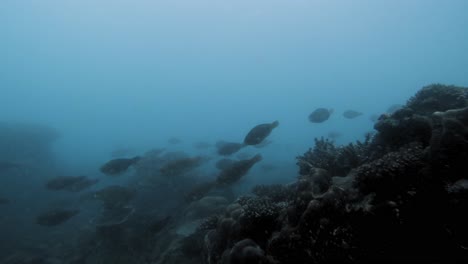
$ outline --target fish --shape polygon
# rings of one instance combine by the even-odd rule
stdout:
[[[205,182],[196,184],[185,196],[185,201],[190,202],[198,200],[202,198],[209,193],[212,189],[216,187],[217,185],[216,181],[208,181],[210,182]]]
[[[247,145],[256,145],[260,144],[263,140],[269,136],[273,129],[279,126],[279,121],[275,121],[271,123],[260,124],[251,129],[247,134],[244,139],[244,144]]]
[[[217,153],[220,155],[224,156],[228,156],[233,154],[237,152],[244,147],[245,147],[245,144],[239,143],[222,141],[219,141],[216,143]]]
[[[224,158],[219,160],[218,160],[215,165],[219,170],[224,170],[232,166],[235,162],[235,160]]]
[[[313,123],[322,123],[329,119],[332,113],[333,113],[333,109],[320,108],[316,108],[308,117],[309,121]]]
[[[97,179],[90,179],[85,176],[60,176],[54,178],[50,180],[46,183],[46,189],[55,191],[62,190],[68,191],[71,192],[79,192],[85,189],[90,187],[100,181]]]
[[[109,209],[126,206],[136,195],[136,190],[118,185],[112,185],[99,190],[92,193],[92,198],[102,201],[105,207]]]
[[[253,154],[246,152],[240,152],[242,153],[238,153],[236,156],[237,159],[242,160],[251,158],[253,155]]]
[[[231,185],[234,183],[239,181],[243,176],[247,174],[252,167],[258,162],[262,160],[262,155],[258,154],[251,158],[252,159],[242,160],[238,161],[232,164],[232,166],[221,171],[216,180],[217,185],[223,186],[224,185]]]
[[[206,159],[206,158],[199,156],[195,157],[192,157],[182,158],[170,161],[161,168],[160,171],[163,174],[167,176],[179,175],[191,170],[201,165]]]
[[[254,145],[254,147],[259,148],[263,148],[271,144],[273,141],[265,139],[266,140],[264,140],[260,143],[256,145]]]
[[[137,163],[141,158],[137,156],[133,158],[120,158],[111,160],[104,164],[100,169],[101,172],[107,175],[118,175],[128,170],[129,167]]]
[[[348,119],[353,119],[359,116],[363,115],[363,113],[353,110],[345,110],[347,111],[343,112],[343,116]]]

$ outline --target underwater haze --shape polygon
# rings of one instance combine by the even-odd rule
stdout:
[[[289,183],[295,181],[299,173],[296,158],[314,146],[314,139],[327,138],[340,145],[364,139],[366,133],[375,133],[374,124],[393,105],[403,106],[422,87],[436,83],[468,87],[468,1],[462,0],[358,0],[354,1],[336,0],[170,0],[1,0],[0,5],[0,180],[0,233],[9,234],[0,238],[0,263],[28,263],[38,258],[45,263],[171,263],[156,257],[163,253],[152,253],[153,260],[106,259],[110,253],[97,256],[88,250],[76,251],[76,241],[103,234],[102,228],[122,224],[142,226],[136,219],[150,219],[152,230],[158,229],[151,239],[170,240],[157,237],[159,231],[173,228],[181,236],[190,232],[187,215],[194,216],[194,201],[206,194],[185,200],[192,187],[205,182],[213,184],[205,191],[222,200],[209,200],[218,207],[250,191],[255,184]],[[325,121],[314,121],[310,115],[317,108],[325,108],[329,115]],[[249,132],[263,143],[246,141]],[[353,110],[356,116],[344,116],[347,110]],[[237,149],[226,142],[239,144]],[[121,162],[107,163],[117,158]]]

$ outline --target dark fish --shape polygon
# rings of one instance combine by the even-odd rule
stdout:
[[[313,123],[320,123],[324,122],[329,119],[332,113],[333,113],[333,109],[320,108],[316,108],[308,117],[309,121]]]
[[[201,165],[206,159],[206,158],[199,156],[195,157],[191,157],[174,160],[173,160],[164,165],[160,170],[161,173],[167,176],[170,176],[179,175],[189,171]]]
[[[212,190],[217,184],[216,182],[212,181],[208,182],[205,182],[197,184],[190,190],[188,194],[185,195],[185,200],[189,202],[198,200],[202,198]]]
[[[263,148],[271,144],[273,141],[265,139],[266,140],[264,140],[260,143],[256,145],[254,145],[254,147],[259,148]]]
[[[275,121],[271,123],[261,124],[256,126],[249,131],[244,140],[244,144],[249,145],[256,145],[261,143],[265,138],[269,136],[271,132],[274,128],[278,127],[279,123],[278,121]]]
[[[240,180],[243,176],[247,174],[250,169],[258,162],[262,160],[262,155],[258,154],[251,158],[252,159],[243,160],[235,162],[232,166],[222,171],[221,172],[218,176],[216,180],[217,184],[220,185],[230,185]]]
[[[79,210],[56,209],[55,209],[43,213],[38,216],[37,215],[36,222],[37,224],[45,226],[56,226],[61,224],[68,220],[74,216],[79,213]]]
[[[59,190],[63,190],[71,192],[78,192],[90,187],[98,182],[100,180],[94,179],[90,179],[85,176],[60,176],[50,180],[46,183],[46,187],[47,189],[56,191]]]
[[[168,142],[171,144],[178,144],[182,142],[183,141],[178,138],[174,137],[173,137],[169,139],[168,138]]]
[[[124,158],[114,159],[109,161],[100,168],[101,172],[107,175],[116,175],[120,174],[124,172],[131,166],[137,163],[141,158],[137,156],[133,158]]]
[[[93,193],[92,197],[103,202],[105,207],[109,209],[126,206],[136,195],[136,191],[130,188],[117,185],[112,185],[107,187],[106,187]]]
[[[220,155],[227,156],[237,152],[242,148],[245,146],[245,145],[241,143],[227,142],[223,141],[220,141],[216,143],[217,153]]]
[[[225,158],[217,161],[215,165],[219,170],[224,170],[230,168],[235,162],[235,160]]]
[[[348,119],[353,119],[359,116],[363,115],[363,113],[353,110],[348,110],[343,113],[343,116]]]
[[[240,160],[249,159],[253,156],[253,154],[246,152],[242,152],[238,154],[237,153],[236,158]]]

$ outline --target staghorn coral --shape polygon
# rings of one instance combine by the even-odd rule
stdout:
[[[369,157],[370,145],[372,138],[372,134],[368,133],[365,136],[365,140],[362,142],[358,140],[354,143],[351,143],[345,146],[340,147],[339,152],[336,163],[340,165],[341,169],[332,175],[341,175],[339,176],[345,175],[352,169],[368,161],[369,161]]]
[[[368,153],[372,137],[371,134],[367,134],[365,138],[364,142],[358,141],[349,144],[345,146],[336,146],[331,140],[322,138],[320,139],[315,138],[315,144],[314,148],[310,149],[302,156],[295,158],[298,160],[297,164],[300,168],[299,175],[307,175],[313,172],[313,169],[317,168],[324,169],[331,173],[334,176],[344,176],[352,169],[362,164],[368,160]]]
[[[297,157],[297,164],[300,168],[299,175],[308,175],[313,168],[320,168],[328,170],[332,169],[336,163],[336,157],[338,152],[337,148],[331,140],[322,138],[320,139],[314,138],[315,143],[314,147],[310,149],[302,156]]]

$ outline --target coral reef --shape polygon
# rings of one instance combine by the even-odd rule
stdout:
[[[315,146],[297,160],[301,175],[294,184],[285,185],[257,186],[252,190],[256,197],[243,196],[226,208],[224,214],[218,214],[197,231],[198,243],[203,242],[203,259],[205,263],[334,263],[422,261],[452,263],[468,261],[468,218],[464,213],[468,205],[468,108],[466,97],[468,89],[453,86],[431,85],[424,88],[408,101],[406,105],[391,115],[383,115],[375,126],[378,133],[364,141],[341,147],[326,139],[315,139]]]
[[[349,144],[345,146],[335,146],[334,142],[328,139],[323,138],[319,139],[315,138],[315,146],[307,151],[303,156],[297,157],[299,169],[300,169],[299,174],[303,175],[307,175],[317,168],[326,170],[334,176],[344,176],[352,169],[362,164],[368,160],[368,156],[367,155],[370,144],[372,138],[371,134],[367,134],[364,142],[358,141]]]
[[[399,262],[468,263],[468,218],[466,211],[468,204],[468,117],[467,88],[438,85],[425,86],[401,108],[390,114],[382,115],[375,124],[376,134],[366,136],[365,140],[339,147],[327,139],[315,139],[315,146],[296,159],[301,175],[292,183],[254,186],[252,194],[234,199],[226,198],[224,191],[236,183],[262,158],[258,156],[237,162],[221,171],[216,178],[193,186],[186,194],[185,204],[173,210],[176,215],[164,216],[157,221],[141,222],[142,215],[133,215],[128,221],[98,227],[95,236],[87,242],[88,258],[78,263],[157,263],[161,264],[184,263],[231,264],[342,263]],[[107,209],[125,208],[134,196],[133,191],[116,185],[93,193],[93,198],[102,200]],[[132,259],[120,258],[112,252],[124,252]],[[108,258],[99,262],[101,252],[110,252]]]
[[[464,88],[451,85],[450,86],[439,84],[433,84],[424,87],[420,90],[412,97],[407,101],[406,107],[412,109],[417,114],[425,115],[429,115],[437,111],[443,111],[465,107],[466,107],[468,98],[468,91]]]
[[[236,202],[228,207],[224,215],[218,217],[216,228],[207,231],[204,238],[206,254],[209,263],[262,263],[260,262],[251,262],[255,260],[259,261],[265,257],[261,246],[265,247],[268,239],[279,224],[277,220],[282,210],[285,206],[280,203],[275,203],[266,198],[250,197],[244,196],[239,198]],[[244,247],[252,247],[247,249]]]
[[[399,151],[388,153],[381,158],[361,166],[354,171],[355,179],[354,183],[356,188],[365,194],[374,192],[378,195],[393,195],[400,189],[407,189],[410,185],[415,183],[418,179],[415,177],[407,177],[407,175],[417,175],[419,170],[424,167],[424,152],[422,148],[419,144],[413,144],[413,145],[403,148]]]

